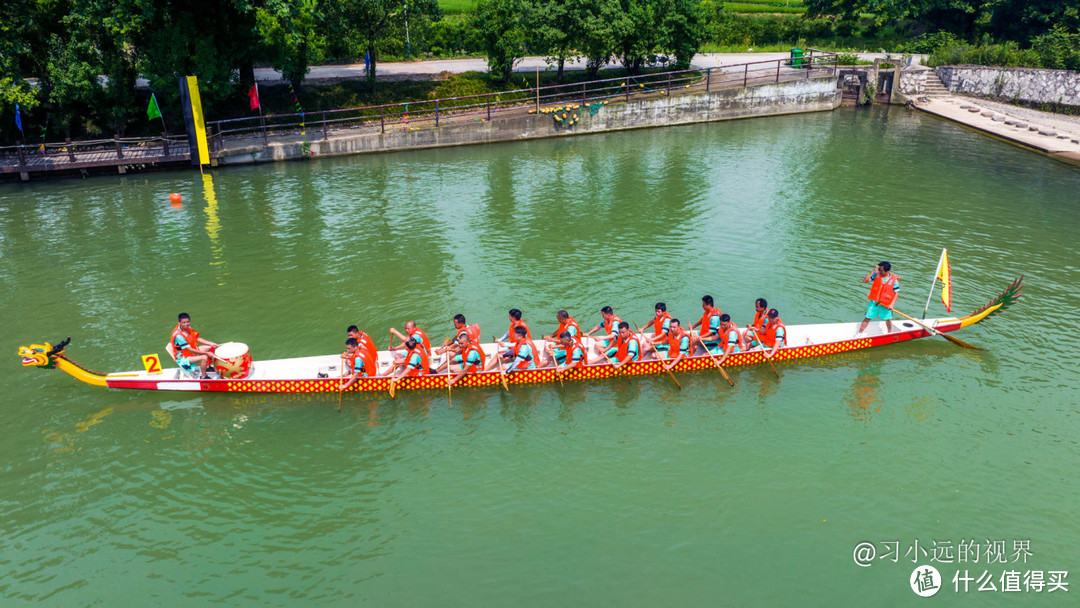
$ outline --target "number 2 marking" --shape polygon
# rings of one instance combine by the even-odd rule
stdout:
[[[144,355],[142,359],[146,372],[154,374],[162,372],[159,356],[155,354],[150,355]]]

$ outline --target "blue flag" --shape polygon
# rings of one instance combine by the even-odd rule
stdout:
[[[21,133],[23,130],[20,107],[18,103],[16,103],[15,122],[18,129]]]
[[[370,73],[371,68],[370,61],[370,51],[368,50],[366,51],[365,52],[365,68],[366,72]]]

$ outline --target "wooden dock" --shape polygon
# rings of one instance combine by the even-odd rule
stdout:
[[[0,148],[0,178],[17,175],[24,181],[35,175],[57,175],[77,173],[98,172],[115,168],[118,173],[123,174],[129,170],[145,168],[149,166],[181,166],[190,164],[190,154],[186,136],[168,136],[170,137],[128,138],[44,144],[40,146],[21,145]]]

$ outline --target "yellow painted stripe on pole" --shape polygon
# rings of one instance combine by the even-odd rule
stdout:
[[[193,119],[196,135],[199,161],[201,165],[206,165],[210,163],[204,118],[196,76],[187,76],[187,81],[192,109]]]

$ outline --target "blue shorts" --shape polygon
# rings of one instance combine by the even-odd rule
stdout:
[[[893,315],[893,311],[885,306],[881,305],[873,301],[869,301],[865,317],[870,320],[877,318],[883,321],[891,320]]]

